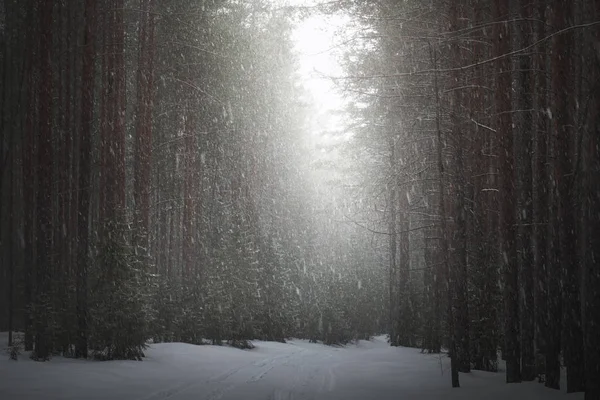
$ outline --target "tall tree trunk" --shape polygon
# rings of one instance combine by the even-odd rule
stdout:
[[[88,276],[90,232],[89,222],[90,218],[91,164],[91,142],[94,108],[96,37],[96,10],[97,0],[85,0],[85,20],[84,43],[81,95],[81,124],[79,144],[79,172],[78,221],[77,272],[76,287],[78,332],[76,346],[76,356],[86,358],[88,353]]]
[[[70,83],[68,79],[69,50],[67,41],[68,29],[68,9],[69,5],[65,0],[58,3],[57,18],[58,22],[56,28],[59,34],[57,51],[59,56],[55,63],[60,67],[56,78],[58,102],[56,106],[57,118],[55,125],[57,133],[57,192],[56,196],[57,210],[55,217],[57,222],[54,226],[54,246],[55,250],[54,263],[56,267],[54,279],[56,286],[55,306],[60,320],[56,322],[60,327],[56,333],[57,349],[63,352],[67,352],[70,341],[70,327],[68,316],[69,300],[70,256],[68,252],[68,247],[70,231],[65,227],[68,223],[69,204],[70,159],[73,150],[69,147],[70,139],[67,108],[69,108],[68,88]]]
[[[496,228],[491,222],[495,211],[490,200],[495,191],[490,160],[494,160],[488,142],[494,133],[488,121],[491,116],[487,108],[492,98],[486,88],[490,86],[490,65],[481,65],[475,69],[473,80],[474,87],[469,97],[470,119],[469,124],[473,127],[469,158],[470,169],[468,173],[472,178],[472,213],[469,236],[470,248],[472,252],[469,256],[469,273],[471,283],[468,288],[472,291],[470,302],[472,342],[471,346],[474,369],[497,372],[498,337],[497,328],[498,277],[497,266],[491,255],[495,253]],[[478,63],[488,58],[490,51],[486,44],[491,36],[489,31],[483,29],[474,31],[472,63]],[[479,26],[486,23],[487,2],[471,0],[474,15],[472,26]]]
[[[587,60],[586,75],[591,83],[589,113],[586,125],[586,154],[585,161],[586,167],[584,195],[582,199],[584,204],[585,220],[587,224],[587,246],[584,263],[584,331],[585,339],[584,343],[585,365],[585,400],[600,400],[600,334],[600,212],[600,167],[600,54],[598,46],[600,42],[600,25],[592,29],[590,36],[596,45],[590,52]],[[591,8],[590,13],[595,21],[600,20],[600,1],[596,0],[586,5]]]
[[[104,0],[104,8],[103,12],[104,20],[102,25],[104,42],[103,47],[103,69],[101,111],[101,164],[100,203],[100,225],[99,236],[103,241],[109,233],[104,231],[107,226],[113,224],[123,217],[125,204],[125,143],[124,104],[125,100],[124,87],[125,78],[124,61],[123,24],[119,22],[119,14],[123,12],[122,8],[118,10],[116,0]]]
[[[397,230],[398,244],[397,260],[398,272],[398,314],[398,327],[399,345],[410,347],[413,346],[413,338],[414,328],[411,321],[413,317],[410,305],[411,300],[410,277],[409,228],[409,208],[410,206],[405,188],[403,192],[399,181],[401,176],[397,173],[396,180],[396,190],[403,195],[398,196],[397,212],[398,218],[397,217],[398,226]]]
[[[514,187],[515,181],[513,145],[513,134],[511,110],[512,106],[511,94],[512,90],[511,80],[510,59],[505,56],[498,61],[498,68],[495,91],[496,115],[496,126],[499,139],[500,205],[500,227],[501,257],[503,269],[504,295],[504,327],[505,343],[504,350],[506,362],[506,382],[512,383],[521,381],[519,336],[520,338],[518,268],[516,246],[516,213],[514,201],[515,192]],[[511,40],[509,26],[503,23],[494,25],[494,56],[503,56],[511,51]],[[509,0],[494,0],[494,20],[499,21],[507,19],[509,15]]]
[[[52,93],[53,74],[52,69],[52,20],[54,0],[44,0],[39,2],[40,46],[39,69],[40,74],[38,107],[39,111],[39,128],[38,161],[37,171],[38,175],[38,187],[36,199],[37,205],[37,235],[36,280],[35,325],[35,337],[34,358],[43,361],[48,360],[52,350],[51,336],[49,331],[50,323],[51,288],[52,270],[52,209],[52,189],[54,176],[53,159],[53,152]]]
[[[545,386],[554,389],[560,389],[560,371],[561,314],[560,287],[561,273],[556,254],[557,244],[556,214],[554,205],[556,196],[550,163],[552,148],[552,136],[549,122],[549,103],[554,99],[547,94],[548,80],[546,72],[547,68],[547,46],[542,44],[536,58],[536,66],[540,71],[536,80],[537,97],[536,170],[536,203],[537,207],[536,244],[536,280],[540,284],[534,286],[539,289],[536,304],[536,311],[540,316],[537,320],[537,337],[536,341],[545,356]],[[537,17],[544,22],[548,19],[547,2],[541,1],[538,5]],[[538,40],[546,36],[546,23],[539,23],[536,36]]]
[[[79,0],[71,0],[72,2],[68,8],[69,12],[69,30],[68,39],[70,52],[69,69],[69,90],[72,95],[68,98],[70,105],[66,111],[69,115],[67,119],[69,126],[69,139],[70,137],[69,149],[71,149],[70,176],[69,182],[70,188],[70,199],[69,230],[70,234],[69,249],[71,278],[70,285],[77,287],[78,263],[78,230],[79,198],[78,151],[79,147],[78,126],[79,119],[76,110],[80,109],[80,91],[78,91],[81,75],[79,72],[79,62],[84,57],[80,57],[82,51],[75,44],[80,30],[76,21],[82,7]],[[75,327],[75,337],[74,339],[77,343],[77,328]],[[75,296],[75,304],[77,304],[77,299]]]
[[[140,251],[148,252],[149,242],[148,238],[149,232],[150,196],[150,177],[152,142],[152,109],[154,92],[153,88],[154,84],[153,58],[155,17],[151,14],[152,10],[147,0],[142,0],[140,5],[142,9],[140,26],[137,83],[137,121],[135,149],[135,164],[134,193],[137,230],[136,235],[137,246],[141,247]]]
[[[10,237],[10,239],[6,246],[8,253],[7,261],[8,265],[8,288],[7,292],[8,324],[8,347],[12,346],[13,342],[14,316],[14,287],[15,263],[16,259],[14,255],[15,245],[14,223],[15,217],[14,205],[15,201],[15,187],[14,183],[15,179],[15,152],[14,139],[15,133],[11,132],[8,151],[10,152],[9,169],[8,167],[9,174],[8,178],[10,178],[8,194],[8,213],[9,225],[8,230]]]
[[[388,206],[390,215],[389,226],[389,318],[390,346],[398,346],[398,330],[396,316],[397,318],[397,290],[396,286],[397,282],[397,217],[396,209],[397,199],[397,186],[394,178],[388,188]],[[389,165],[392,176],[396,173],[396,166],[395,143],[392,135],[388,138],[389,156]]]
[[[546,346],[546,363],[545,386],[554,389],[560,389],[561,361],[560,362],[561,344],[562,309],[561,292],[561,272],[559,251],[558,250],[560,246],[559,241],[558,210],[558,196],[556,188],[556,181],[553,173],[549,173],[550,185],[550,194],[548,212],[549,218],[548,247],[547,280],[548,289],[547,291],[548,307],[546,329],[547,327]],[[553,157],[555,150],[549,142],[550,148],[549,158]]]
[[[183,276],[186,278],[191,278],[195,261],[194,253],[195,243],[195,218],[194,214],[195,208],[195,203],[198,195],[197,190],[197,183],[198,177],[195,169],[197,154],[197,138],[195,128],[195,119],[191,112],[187,110],[184,121],[185,149],[184,203],[182,227],[183,263]]]
[[[1,37],[3,46],[0,50],[2,58],[2,80],[0,88],[4,88],[0,98],[0,201],[7,201],[0,208],[0,221],[8,220],[7,238],[0,228],[0,257],[5,257],[6,264],[0,267],[0,272],[5,279],[1,287],[5,290],[5,295],[0,302],[1,307],[6,299],[7,322],[5,326],[3,319],[0,323],[2,327],[8,328],[8,347],[13,344],[14,317],[15,305],[15,283],[17,238],[19,234],[15,232],[16,205],[15,180],[17,176],[16,146],[22,112],[22,92],[26,78],[24,65],[27,59],[28,50],[24,45],[23,51],[18,51],[16,45],[24,35],[20,34],[19,27],[28,22],[21,20],[18,3],[13,1],[5,1],[2,7],[4,15],[4,30]]]
[[[126,203],[126,191],[125,138],[126,134],[125,130],[126,106],[126,73],[124,57],[125,57],[125,28],[123,16],[124,12],[124,0],[114,0],[114,9],[112,13],[113,38],[112,48],[114,55],[112,63],[112,70],[113,78],[111,102],[114,104],[112,113],[113,119],[109,123],[114,123],[114,136],[113,145],[111,154],[114,154],[115,179],[113,187],[115,196],[114,202],[115,209],[120,211],[119,217],[123,216]]]
[[[457,356],[455,325],[456,327],[455,307],[453,301],[455,286],[448,259],[449,250],[447,226],[446,216],[445,191],[445,179],[446,181],[443,153],[444,144],[441,123],[441,112],[442,114],[438,73],[436,72],[434,76],[434,88],[436,99],[436,122],[437,144],[436,148],[439,179],[439,192],[440,202],[439,209],[441,225],[441,234],[440,243],[442,260],[443,264],[444,278],[446,282],[447,302],[447,325],[449,348],[449,352],[451,360],[451,381],[452,387],[456,388],[460,386],[459,377],[459,364]],[[438,69],[437,53],[434,49],[433,56],[434,71]]]
[[[517,144],[518,153],[517,157],[518,169],[519,234],[520,262],[521,302],[521,319],[522,379],[527,382],[535,379],[534,321],[534,298],[532,224],[533,213],[532,178],[533,122],[531,109],[532,105],[532,63],[530,54],[525,54],[518,57],[517,86],[515,125],[517,130],[520,134]],[[517,24],[518,48],[524,48],[531,44],[532,30],[531,19],[533,15],[532,9],[533,5],[530,0],[519,0],[519,13],[523,21]]]
[[[113,51],[109,47],[110,40],[108,32],[112,30],[109,11],[107,9],[108,0],[99,0],[99,17],[98,32],[101,37],[99,45],[101,61],[100,72],[101,81],[99,101],[99,135],[100,139],[99,146],[99,180],[98,203],[98,218],[100,222],[95,234],[99,238],[104,236],[103,227],[109,202],[108,183],[110,179],[109,150],[109,143],[110,139],[109,134],[109,123],[110,119],[109,112],[110,107],[109,102],[109,79],[110,71],[109,54]]]
[[[533,216],[534,222],[533,239],[535,252],[533,272],[535,284],[533,288],[535,316],[535,345],[537,354],[546,355],[548,299],[547,292],[547,276],[549,225],[549,190],[550,186],[548,176],[548,144],[549,132],[547,124],[548,119],[546,114],[547,102],[546,45],[541,43],[534,57],[533,68],[536,72],[532,74],[533,87],[537,89],[534,98],[534,110],[533,119],[535,148],[534,152],[533,179]],[[546,1],[540,0],[535,11],[537,21],[534,31],[533,41],[536,42],[545,36]],[[541,365],[537,365],[537,371],[545,370],[545,362]]]
[[[30,48],[27,61],[27,80],[26,84],[28,88],[27,101],[27,107],[29,111],[26,116],[23,152],[23,168],[22,175],[23,179],[24,237],[24,314],[24,350],[29,351],[33,350],[33,311],[34,259],[36,243],[34,239],[35,229],[35,156],[34,158],[36,137],[35,123],[37,98],[35,88],[34,59],[37,46],[32,28],[29,34],[30,42]],[[31,1],[28,20],[32,22],[36,20],[35,2]]]
[[[451,74],[451,97],[450,102],[451,106],[450,117],[452,141],[455,152],[455,164],[453,174],[453,198],[455,225],[453,230],[451,270],[455,278],[456,291],[455,295],[456,325],[456,343],[459,371],[465,373],[470,372],[470,342],[469,335],[470,331],[468,302],[467,243],[468,236],[467,231],[467,224],[466,187],[467,183],[464,154],[466,143],[464,131],[465,127],[461,120],[464,100],[461,73],[457,70]],[[460,30],[459,21],[463,16],[465,4],[461,1],[452,1],[450,5],[450,33]],[[462,51],[459,45],[458,38],[454,38],[450,44],[451,63],[453,68],[460,68]]]
[[[567,392],[578,392],[584,390],[584,363],[580,292],[580,266],[578,258],[576,216],[575,210],[577,206],[573,174],[574,170],[574,152],[573,127],[575,110],[571,84],[571,49],[574,44],[572,31],[554,36],[552,65],[553,117],[553,131],[555,139],[555,176],[558,192],[559,253],[563,279],[563,326],[564,358],[567,369]],[[574,8],[570,2],[556,0],[553,5],[552,24],[556,31],[566,28],[571,22]]]

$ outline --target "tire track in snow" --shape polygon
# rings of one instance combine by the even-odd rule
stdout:
[[[315,400],[318,396],[331,390],[335,387],[336,381],[333,369],[337,364],[329,368],[327,366],[330,361],[336,354],[329,352],[311,350],[306,356],[310,357],[308,363],[302,362],[299,369],[295,383],[291,388],[291,393],[287,394],[289,390],[277,391],[268,400],[275,400],[280,398],[284,400],[305,400]],[[276,397],[278,395],[284,397]]]
[[[219,384],[223,382],[228,378],[243,369],[249,366],[264,366],[277,359],[288,357],[295,353],[287,354],[282,356],[270,357],[257,361],[232,368],[216,376],[210,378],[204,381],[196,381],[198,380],[184,382],[142,398],[141,400],[165,400],[173,397],[183,392],[196,385]],[[223,393],[220,393],[224,390],[215,389],[208,395],[207,400],[215,400],[222,397]],[[261,376],[261,379],[268,371],[267,369]],[[273,368],[274,367],[270,367],[269,370]]]
[[[308,375],[306,372],[306,358],[311,356],[311,361],[313,361],[317,358],[322,361],[321,354],[308,349],[304,349],[294,354],[300,357],[293,358],[298,370],[293,373],[294,378],[291,384],[283,388],[275,388],[268,397],[267,400],[280,400],[313,399],[314,397],[306,389],[314,380],[316,376],[315,374],[316,368],[309,368]],[[293,360],[290,356],[283,365],[286,366]],[[331,358],[328,354],[324,359]]]
[[[198,393],[198,398],[205,400],[219,400],[227,393],[240,386],[259,382],[275,368],[292,365],[298,365],[298,370],[293,375],[295,380],[287,387],[273,389],[267,397],[270,400],[314,399],[318,394],[333,390],[335,386],[335,374],[332,368],[322,367],[322,363],[331,358],[334,354],[320,352],[303,348],[299,348],[286,354],[268,357],[231,368],[208,379],[202,379],[184,382],[143,398],[139,400],[166,400],[191,390],[197,386],[202,386],[202,392]],[[318,374],[322,374],[322,380],[314,393],[311,387],[318,379]],[[307,360],[314,368],[308,367],[310,372],[305,371]],[[226,382],[237,375],[242,375],[230,383]],[[301,388],[307,389],[296,393]],[[207,395],[205,390],[210,390]],[[255,367],[259,367],[258,372]]]
[[[142,400],[161,400],[168,399],[194,385],[198,382],[185,382],[178,385],[173,386],[167,389],[154,393],[149,396],[143,398]]]
[[[281,356],[275,357],[270,359],[268,363],[262,364],[262,366],[267,366],[261,370],[245,382],[248,383],[256,382],[260,380],[269,372],[273,369],[278,366],[284,366],[288,365],[290,359],[294,356],[307,352],[306,348],[301,350],[297,351]],[[275,363],[280,360],[285,360],[282,364]]]
[[[251,375],[247,380],[232,383],[223,388],[215,388],[204,400],[218,400],[223,397],[226,393],[239,386],[244,384],[248,384],[260,381],[265,376],[276,367],[279,366],[287,365],[287,361],[295,355],[306,352],[305,348],[300,350],[291,352],[287,354],[270,357],[242,366],[232,373],[215,383],[223,383],[229,377],[249,367],[251,368],[257,366],[261,367],[258,373]],[[284,360],[284,363],[278,363],[279,360]]]

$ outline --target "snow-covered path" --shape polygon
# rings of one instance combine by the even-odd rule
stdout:
[[[0,359],[0,399],[40,399],[190,400],[288,400],[447,399],[565,399],[564,393],[551,391],[536,383],[506,385],[502,374],[475,372],[461,376],[462,388],[449,389],[448,363],[446,359],[422,354],[416,349],[390,348],[382,337],[341,348],[331,347],[295,340],[287,343],[257,342],[255,350],[245,351],[225,347],[207,346],[195,346],[178,343],[153,345],[147,352],[147,358],[142,362],[96,362],[56,358],[48,363],[37,363],[24,358],[17,362]],[[583,399],[581,395],[569,395],[567,399]]]

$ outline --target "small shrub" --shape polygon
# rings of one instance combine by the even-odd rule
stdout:
[[[8,347],[7,350],[9,357],[10,360],[17,361],[19,356],[20,354],[21,356],[21,343],[14,341],[11,346]]]
[[[254,349],[256,347],[248,340],[231,340],[230,342],[229,340],[229,345],[236,348],[244,350],[250,349]]]
[[[97,262],[90,274],[91,289],[89,319],[90,330],[89,343],[92,358],[100,360],[142,360],[147,339],[151,337],[152,313],[149,307],[151,297],[149,288],[153,287],[154,279],[148,272],[143,258],[137,255],[128,242],[128,228],[123,224],[113,223],[106,226],[109,233],[99,247]]]

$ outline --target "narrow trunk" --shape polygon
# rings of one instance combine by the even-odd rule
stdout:
[[[590,113],[587,123],[587,147],[586,162],[588,166],[583,201],[585,205],[585,220],[588,224],[587,231],[587,247],[584,274],[584,329],[585,339],[584,343],[585,365],[585,400],[600,400],[600,337],[600,270],[599,266],[600,254],[600,194],[600,132],[600,72],[600,55],[597,51],[588,61],[588,72],[592,83],[590,105]],[[596,27],[591,35],[596,43],[600,43],[600,27]],[[600,1],[595,1],[594,15],[596,22],[600,17]]]
[[[585,400],[600,400],[600,334],[600,270],[599,265],[600,253],[600,191],[600,129],[600,54],[596,47],[590,52],[586,67],[586,75],[591,83],[589,114],[587,118],[586,129],[585,164],[589,168],[585,168],[585,187],[582,198],[584,204],[585,220],[587,224],[587,247],[584,272],[584,331],[585,339],[584,343],[585,365]],[[590,13],[595,21],[600,20],[600,0],[596,0],[587,4],[591,8]],[[589,35],[595,43],[600,43],[600,26],[596,26]]]
[[[38,167],[37,165],[38,185],[36,200],[37,206],[37,226],[36,285],[35,317],[34,326],[35,334],[34,359],[44,361],[49,359],[52,349],[50,333],[50,320],[52,272],[52,208],[53,202],[52,189],[54,176],[53,157],[52,92],[53,75],[52,70],[52,19],[54,0],[45,0],[39,3],[40,48],[39,61],[39,97],[38,104],[39,120]]]
[[[567,368],[567,393],[584,391],[584,363],[580,292],[580,265],[578,260],[576,214],[577,203],[574,188],[573,170],[574,164],[573,117],[575,113],[574,100],[571,95],[572,88],[571,69],[571,49],[574,44],[572,31],[555,36],[553,43],[552,74],[553,106],[553,132],[555,139],[555,178],[557,187],[559,250],[562,274],[564,362]],[[573,9],[570,2],[556,0],[553,5],[552,25],[555,30],[565,29],[571,22]]]
[[[389,227],[389,314],[390,346],[398,346],[398,330],[396,318],[397,314],[397,298],[396,294],[397,274],[397,232],[396,214],[397,188],[394,179],[388,189],[389,195],[388,202],[388,206],[390,214]],[[395,174],[396,170],[395,165],[396,161],[395,156],[395,146],[393,136],[388,139],[390,169],[391,174]]]
[[[112,118],[109,123],[114,124],[113,134],[114,138],[112,144],[112,154],[114,158],[115,180],[111,188],[115,193],[114,204],[115,210],[119,212],[118,217],[123,218],[126,199],[125,135],[126,101],[126,72],[124,59],[125,55],[125,41],[123,16],[124,10],[124,0],[114,0],[113,4],[112,21],[112,39],[113,41],[111,49],[114,55],[112,61],[112,71],[113,79],[110,100],[113,105]]]
[[[465,373],[470,372],[470,332],[468,298],[467,292],[468,288],[467,257],[467,220],[466,187],[467,183],[464,152],[467,145],[465,138],[465,127],[461,120],[464,100],[463,91],[463,73],[453,72],[451,76],[451,97],[450,101],[451,107],[450,115],[451,131],[451,138],[455,153],[452,188],[455,222],[453,232],[452,245],[451,272],[454,277],[454,282],[456,291],[455,296],[456,324],[455,328],[456,334],[456,343],[459,371]],[[450,7],[450,33],[460,30],[459,22],[464,12],[464,5],[462,1],[452,1]],[[463,52],[459,45],[458,39],[454,38],[450,46],[451,62],[453,67],[460,67]]]
[[[23,179],[24,237],[24,295],[24,350],[29,351],[33,350],[33,317],[32,308],[33,304],[34,264],[34,259],[36,243],[34,239],[35,229],[35,156],[36,131],[34,127],[37,107],[36,108],[37,98],[35,88],[34,60],[35,56],[36,42],[33,38],[33,28],[29,34],[31,47],[28,53],[27,68],[27,85],[28,89],[27,100],[27,114],[25,122],[25,130],[23,150],[23,168],[22,175]],[[32,22],[36,19],[35,2],[32,1],[28,20]]]
[[[78,220],[77,272],[76,287],[78,332],[76,344],[76,356],[86,358],[88,353],[88,274],[90,233],[89,220],[90,213],[91,173],[91,147],[92,125],[94,111],[94,90],[96,30],[96,0],[85,0],[85,22],[83,62],[81,94],[81,124],[79,144],[79,175]]]
[[[436,105],[437,163],[439,178],[439,189],[440,203],[439,207],[441,226],[441,234],[440,243],[444,275],[446,281],[447,303],[447,329],[449,338],[449,353],[451,360],[451,383],[454,388],[460,387],[459,378],[459,368],[456,350],[455,317],[455,313],[453,301],[453,296],[455,284],[453,280],[448,259],[449,250],[446,217],[445,194],[445,171],[443,155],[443,141],[441,125],[441,106],[439,82],[437,73],[434,74],[434,88],[436,99]],[[433,61],[434,69],[438,69],[437,54],[436,50],[433,50]]]
[[[195,129],[195,122],[191,112],[187,112],[184,120],[185,148],[184,203],[182,227],[183,253],[183,276],[191,279],[193,267],[195,263],[194,253],[195,243],[195,221],[194,212],[196,199],[198,195],[197,190],[197,175],[195,169],[197,153],[197,139]]]
[[[531,55],[521,55],[518,60],[516,109],[520,110],[516,115],[516,127],[519,134],[517,145],[518,153],[519,225],[520,271],[521,293],[521,320],[522,378],[525,382],[535,380],[534,320],[534,299],[532,221],[533,216],[532,189],[532,127],[532,100]],[[530,45],[532,34],[531,24],[532,12],[532,4],[530,0],[519,0],[520,14],[523,19],[518,26],[518,48],[523,48]]]
[[[142,253],[148,253],[149,241],[150,187],[151,154],[152,148],[152,107],[154,90],[153,71],[153,56],[152,52],[154,36],[154,18],[150,13],[150,9],[147,1],[142,0],[141,5],[142,9],[140,26],[137,82],[137,120],[135,150],[134,197],[135,201],[136,243]]]
[[[413,339],[414,329],[411,319],[413,318],[410,304],[411,300],[410,285],[410,275],[409,232],[409,206],[406,190],[401,191],[400,185],[396,185],[396,190],[402,194],[398,196],[398,204],[397,209],[398,219],[398,250],[397,254],[398,272],[398,327],[399,345],[410,347],[413,346]],[[399,180],[400,174],[398,174],[397,181]]]
[[[505,342],[503,355],[506,360],[506,379],[507,383],[521,382],[520,356],[519,301],[518,268],[516,246],[516,216],[514,200],[515,192],[514,188],[515,178],[514,167],[512,115],[510,112],[512,107],[511,95],[512,91],[510,61],[509,57],[504,57],[497,62],[498,67],[495,91],[496,115],[496,126],[499,139],[499,161],[500,182],[499,187],[501,199],[500,204],[500,244],[503,273],[504,293],[504,328]],[[510,32],[508,24],[494,24],[494,56],[506,55],[511,49],[511,43]],[[494,0],[494,20],[503,20],[509,17],[509,0]]]
[[[533,288],[535,316],[535,345],[537,354],[546,355],[547,327],[548,280],[547,276],[549,219],[548,214],[549,206],[548,152],[548,140],[549,132],[547,124],[548,119],[546,114],[547,106],[546,45],[540,45],[538,51],[534,56],[534,72],[532,79],[533,85],[535,89],[533,122],[534,130],[534,138],[533,193],[533,217],[534,221],[533,240],[535,250],[533,272],[535,284]],[[533,41],[537,42],[546,35],[545,29],[546,7],[545,1],[539,1],[535,17],[538,21],[534,30]],[[536,367],[537,371],[541,372],[545,369],[544,362],[540,362]]]
[[[8,212],[9,226],[8,230],[11,239],[7,245],[8,253],[7,261],[8,263],[8,288],[7,293],[8,297],[7,301],[8,309],[8,347],[11,347],[13,343],[13,326],[14,304],[14,283],[15,261],[14,252],[15,246],[14,221],[15,217],[14,208],[15,196],[14,192],[15,168],[14,155],[15,151],[14,146],[14,133],[10,132],[11,136],[9,142],[10,161],[9,176],[10,181],[8,190],[9,198]]]

